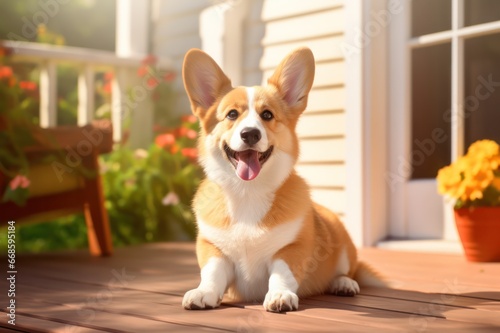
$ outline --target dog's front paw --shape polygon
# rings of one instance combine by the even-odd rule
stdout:
[[[354,296],[360,292],[359,284],[354,280],[344,275],[340,276],[336,277],[333,281],[331,288],[331,293],[335,295],[342,296]]]
[[[188,310],[192,310],[211,309],[218,307],[221,303],[222,299],[218,294],[212,291],[208,291],[199,289],[194,289],[187,292],[184,296],[182,303],[183,307]]]
[[[293,311],[298,310],[298,296],[294,293],[288,290],[270,290],[266,295],[265,300],[263,305],[266,310],[272,312],[280,312]]]

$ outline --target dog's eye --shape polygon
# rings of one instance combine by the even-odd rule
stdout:
[[[227,119],[231,120],[235,120],[237,119],[239,115],[238,111],[233,109],[234,110],[230,110],[226,116]]]
[[[267,110],[264,110],[261,114],[261,118],[264,120],[268,121],[274,118],[274,116],[271,111]]]

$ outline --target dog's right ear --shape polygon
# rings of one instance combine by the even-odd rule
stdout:
[[[230,80],[223,72],[217,64],[208,54],[198,49],[190,49],[187,53],[184,59],[182,74],[185,88],[188,95],[193,113],[197,116],[203,118],[207,110],[214,104],[217,99],[231,89],[232,89]]]

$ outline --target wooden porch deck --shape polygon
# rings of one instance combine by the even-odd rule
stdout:
[[[266,313],[260,304],[238,304],[224,303],[219,309],[207,311],[185,311],[181,306],[181,299],[186,290],[196,287],[199,279],[193,243],[170,243],[149,245],[117,249],[114,255],[108,258],[93,258],[83,251],[70,253],[17,256],[16,302],[16,326],[9,325],[5,314],[0,316],[0,332],[65,332],[69,333],[86,332],[233,332],[366,332],[500,332],[500,263],[488,264],[467,263],[463,257],[455,255],[408,253],[376,249],[362,249],[360,256],[397,283],[395,289],[362,288],[362,293],[353,298],[324,295],[300,300],[299,311],[282,314]],[[0,283],[2,311],[6,311],[7,280],[3,274]]]

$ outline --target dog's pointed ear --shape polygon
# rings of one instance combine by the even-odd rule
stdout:
[[[198,49],[190,49],[187,53],[184,59],[182,72],[183,76],[184,85],[190,101],[192,110],[195,115],[199,117],[203,117],[203,115],[214,103],[218,98],[226,92],[231,89],[231,82],[214,60],[206,53]]]
[[[284,100],[292,110],[296,110],[302,112],[306,107],[308,94],[313,84],[315,71],[315,63],[313,54],[309,48],[299,48],[287,55],[278,66],[273,74],[268,80],[268,84],[275,86]]]

